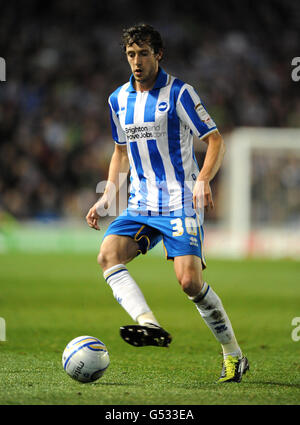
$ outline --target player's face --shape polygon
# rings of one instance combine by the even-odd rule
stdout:
[[[146,43],[139,46],[135,42],[134,44],[126,47],[126,52],[127,58],[136,82],[136,89],[139,90],[140,89],[147,90],[151,89],[155,81],[157,75],[158,69],[159,60],[161,59],[161,54],[155,54],[152,48]]]

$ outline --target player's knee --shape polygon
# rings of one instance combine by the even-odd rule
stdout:
[[[119,263],[120,262],[115,252],[110,252],[109,250],[103,249],[101,247],[101,249],[97,257],[97,261],[100,266],[103,270],[105,270],[110,267]]]
[[[182,290],[187,293],[192,285],[192,278],[191,274],[188,274],[186,273],[181,276],[180,275],[179,282],[180,283]]]
[[[98,255],[97,260],[98,263],[104,271],[111,267],[112,267],[118,264],[125,264],[125,260],[123,250],[119,248],[117,244],[103,243],[100,249],[100,251]]]
[[[105,267],[107,263],[107,259],[103,252],[101,251],[100,251],[97,257],[97,262],[103,270],[104,268],[105,270]]]
[[[179,282],[183,291],[189,296],[193,296],[197,295],[200,291],[202,285],[200,280],[192,273],[185,273],[179,278]]]

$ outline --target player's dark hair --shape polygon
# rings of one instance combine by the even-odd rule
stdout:
[[[126,50],[126,46],[130,46],[135,43],[139,46],[145,43],[149,44],[153,50],[154,54],[158,54],[164,48],[162,39],[160,33],[156,30],[150,25],[142,23],[140,23],[129,28],[123,29],[122,40],[121,44],[125,52]]]

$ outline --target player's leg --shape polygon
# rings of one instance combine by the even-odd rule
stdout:
[[[131,345],[138,346],[152,345],[161,346],[168,346],[171,341],[171,336],[161,327],[147,303],[143,294],[135,281],[128,271],[125,265],[133,259],[140,253],[145,253],[145,242],[147,246],[155,243],[155,238],[158,235],[150,235],[146,238],[140,232],[143,226],[139,225],[134,237],[129,236],[110,234],[104,238],[98,257],[98,262],[103,270],[105,279],[112,289],[115,298],[125,310],[138,325],[131,325],[120,327],[120,333],[122,338]],[[152,241],[148,238],[153,236]]]
[[[111,234],[105,237],[101,245],[97,260],[103,271],[104,272],[110,268],[119,264],[126,264],[132,260],[137,256],[139,250],[139,246],[137,242],[132,238],[128,236]]]
[[[148,305],[139,287],[128,271],[125,265],[135,258],[140,251],[139,243],[131,237],[111,234],[104,238],[100,250],[98,257],[98,262],[103,271],[103,276],[111,288],[115,298],[131,317],[140,324],[144,324],[147,320],[157,325],[159,325]]]
[[[195,304],[201,316],[204,320],[222,346],[224,355],[241,355],[241,351],[237,343],[231,324],[220,299],[211,287],[207,283],[203,281],[202,272],[202,263],[200,258],[194,255],[186,255],[184,256],[179,256],[174,258],[174,267],[177,278],[183,290]]]
[[[184,211],[178,211],[174,217],[166,217],[162,226],[163,241],[167,258],[174,259],[175,272],[178,280],[183,290],[195,304],[198,311],[205,322],[221,345],[223,350],[224,357],[222,374],[219,382],[227,382],[231,380],[239,381],[243,372],[247,370],[248,366],[246,357],[242,357],[241,350],[237,342],[229,319],[220,299],[211,287],[203,280],[202,273],[203,265],[205,268],[205,261],[202,248],[203,229],[196,214],[192,215],[186,215]]]
[[[189,297],[193,297],[199,294],[203,286],[202,269],[202,263],[201,258],[194,255],[184,255],[180,256],[174,257],[174,268],[177,279],[180,284],[182,289]]]
[[[249,368],[247,359],[242,356],[242,352],[237,341],[230,321],[222,303],[219,297],[207,283],[203,281],[202,272],[202,262],[200,257],[193,255],[179,256],[174,258],[174,267],[177,278],[183,290],[195,304],[198,311],[205,322],[221,345],[223,350],[224,360],[222,373],[219,382],[240,381],[243,373]]]

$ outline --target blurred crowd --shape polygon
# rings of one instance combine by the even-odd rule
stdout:
[[[32,218],[46,220],[64,217],[83,217],[96,199],[96,184],[106,178],[108,164],[113,148],[107,102],[108,95],[129,78],[129,69],[120,46],[121,28],[143,21],[153,25],[162,33],[166,50],[162,66],[170,73],[194,85],[224,136],[239,126],[300,127],[300,108],[299,85],[291,80],[291,59],[300,55],[300,4],[294,0],[254,2],[231,0],[224,2],[208,2],[204,5],[192,0],[187,2],[176,0],[152,1],[151,5],[138,1],[115,0],[105,1],[53,0],[47,3],[30,0],[22,2],[12,0],[1,5],[0,28],[0,56],[6,59],[6,82],[0,82],[0,212],[7,212],[18,219]],[[201,166],[204,153],[200,151],[197,155]]]
[[[255,168],[255,173],[252,173],[252,180],[251,184],[252,194],[252,209],[251,220],[252,224],[257,226],[259,224],[264,226],[267,224],[280,227],[283,222],[290,229],[300,228],[300,149],[297,157],[292,151],[281,152],[275,151],[267,151],[255,152],[252,157],[252,164]]]

